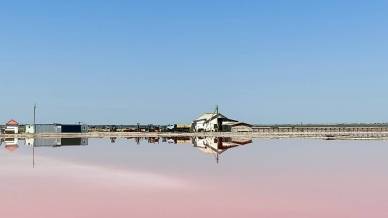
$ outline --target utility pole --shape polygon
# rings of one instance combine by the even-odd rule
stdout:
[[[36,132],[36,109],[37,107],[35,103],[34,106],[34,110],[33,121],[34,131],[34,135]]]
[[[33,168],[35,168],[35,144],[34,146],[35,142],[34,141],[32,147],[33,145]]]

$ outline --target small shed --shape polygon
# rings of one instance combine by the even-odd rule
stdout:
[[[19,123],[15,120],[13,119],[11,120],[6,123],[6,128],[5,126],[4,133],[7,134],[18,134],[19,132]]]
[[[223,127],[224,131],[229,132],[239,133],[242,132],[253,132],[253,130],[252,125],[246,123],[240,122],[236,122],[238,123],[229,123],[224,125]]]

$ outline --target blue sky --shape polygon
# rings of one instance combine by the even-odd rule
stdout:
[[[216,104],[220,105],[220,111],[233,118],[255,123],[277,123],[388,122],[388,1],[382,1],[273,1],[181,0],[151,1],[1,1],[0,14],[0,63],[1,99],[0,122],[13,118],[23,122],[31,122],[33,103],[38,103],[38,122],[134,123],[160,123],[189,122],[200,113],[213,110]]]

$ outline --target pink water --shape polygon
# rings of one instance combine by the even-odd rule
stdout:
[[[256,140],[251,144],[233,148],[222,153],[218,165],[213,154],[206,154],[189,144],[136,144],[132,141],[122,139],[111,145],[110,140],[91,139],[88,146],[64,147],[55,148],[47,147],[35,148],[35,168],[32,168],[32,149],[19,140],[19,148],[12,152],[7,151],[4,144],[0,147],[0,215],[5,218],[43,218],[47,217],[64,218],[91,218],[164,217],[175,218],[190,217],[233,218],[237,217],[292,218],[363,218],[367,217],[380,218],[388,218],[388,141],[330,141],[301,139],[283,140]]]

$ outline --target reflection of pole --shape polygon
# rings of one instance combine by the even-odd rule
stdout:
[[[33,143],[33,168],[35,168],[35,145],[34,144],[36,143]]]
[[[35,103],[34,105],[34,109],[33,122],[34,131],[33,132],[35,136],[36,133],[36,107],[37,107]],[[33,168],[35,168],[35,138],[34,138],[32,146],[34,147],[32,147],[33,151]]]

